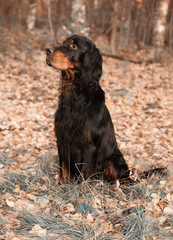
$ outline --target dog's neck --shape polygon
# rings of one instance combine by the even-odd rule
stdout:
[[[82,72],[78,70],[74,70],[70,69],[61,72],[61,86],[63,91],[65,91],[69,89],[78,88],[81,92],[82,94],[83,90],[85,93],[86,89],[92,90],[90,89],[96,89],[100,86],[99,83],[99,79],[94,81],[93,82],[93,77],[86,73],[86,72],[83,74],[80,73]]]

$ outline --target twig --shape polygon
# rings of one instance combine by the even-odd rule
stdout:
[[[48,18],[51,32],[52,35],[56,44],[57,44],[56,34],[55,33],[53,27],[51,15],[51,8],[50,4],[51,6],[51,2],[52,1],[48,0]]]

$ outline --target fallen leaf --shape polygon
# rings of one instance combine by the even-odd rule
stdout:
[[[94,222],[94,220],[93,216],[89,213],[87,215],[87,222],[92,223]]]
[[[163,210],[164,213],[166,214],[173,215],[173,206],[167,206],[169,207],[165,207]]]
[[[10,207],[14,207],[15,205],[14,201],[6,199],[6,204]]]
[[[47,233],[47,230],[45,229],[43,229],[37,224],[35,225],[34,226],[31,230],[30,232],[29,230],[29,233],[40,237],[44,237]]]

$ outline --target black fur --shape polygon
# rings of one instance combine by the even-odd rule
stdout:
[[[81,176],[85,179],[101,174],[109,181],[114,181],[118,178],[124,178],[129,176],[129,172],[128,167],[120,151],[117,146],[114,129],[109,112],[105,104],[105,96],[104,92],[100,86],[99,81],[102,74],[102,57],[99,50],[96,48],[95,44],[85,37],[75,35],[66,39],[63,45],[46,49],[48,66],[49,65],[62,71],[60,96],[59,97],[59,105],[55,115],[55,129],[61,169],[61,178],[69,179]],[[63,64],[66,59],[68,60],[69,68]],[[63,53],[63,60],[62,58],[58,60],[59,55],[61,58],[61,53]],[[59,65],[58,61],[61,61],[61,65]]]

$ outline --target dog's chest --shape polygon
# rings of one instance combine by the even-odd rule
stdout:
[[[72,93],[70,97],[69,95],[68,97],[65,95],[60,96],[59,106],[57,111],[55,115],[55,125],[56,131],[60,132],[58,133],[65,132],[70,135],[73,134],[76,136],[81,134],[79,133],[81,133],[85,123],[85,118],[87,110],[87,105],[84,97],[79,95],[75,95],[74,97]]]

